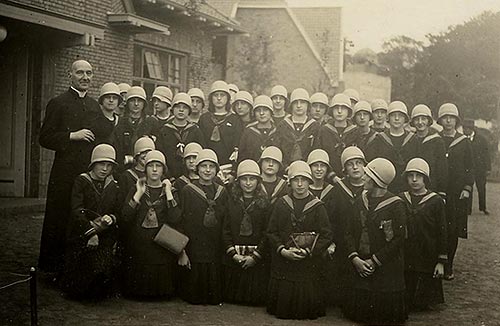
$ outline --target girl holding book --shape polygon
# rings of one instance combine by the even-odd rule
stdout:
[[[177,257],[153,241],[163,224],[174,225],[180,220],[180,210],[174,197],[170,181],[164,178],[167,171],[165,156],[159,151],[153,150],[147,153],[145,160],[146,177],[137,180],[135,188],[130,191],[122,211],[123,223],[126,228],[127,234],[125,240],[126,244],[123,256],[123,291],[126,295],[138,297],[172,297],[174,293],[174,275]]]

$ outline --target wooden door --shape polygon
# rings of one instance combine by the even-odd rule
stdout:
[[[5,197],[23,197],[25,193],[26,159],[26,132],[28,96],[28,50],[26,46],[11,43],[7,40],[0,45],[0,77],[2,80],[0,88],[0,196]]]

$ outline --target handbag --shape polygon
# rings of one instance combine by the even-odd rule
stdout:
[[[234,247],[238,255],[247,256],[252,254],[257,248],[257,246],[253,245],[235,245]]]
[[[176,255],[180,254],[185,248],[188,242],[189,242],[189,238],[184,234],[180,232],[166,224],[163,224],[158,232],[155,236],[153,240],[156,243]]]
[[[313,232],[302,232],[298,233],[291,233],[289,242],[290,246],[301,249],[306,249],[310,252],[313,252],[314,249],[317,241],[319,237],[319,233]]]

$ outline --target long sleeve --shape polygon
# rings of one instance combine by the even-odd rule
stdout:
[[[140,204],[134,201],[133,197],[136,191],[135,187],[134,187],[129,190],[129,191],[124,203],[123,204],[122,212],[121,216],[124,223],[129,223],[135,218]]]
[[[224,248],[225,253],[232,255],[236,252],[234,250],[230,251],[228,251],[230,248],[234,246],[234,243],[232,235],[231,226],[231,217],[228,213],[223,220],[222,223],[222,240]]]
[[[72,191],[71,200],[72,214],[72,220],[71,237],[83,237],[88,230],[92,228],[89,221],[86,216],[84,200],[85,194],[84,195],[85,181],[81,177],[77,177],[75,180]]]
[[[322,205],[317,208],[318,211],[317,216],[317,227],[319,231],[319,236],[315,247],[311,255],[317,256],[322,255],[326,248],[332,243],[333,236],[330,225],[328,216],[324,205]]]
[[[437,256],[439,262],[446,263],[448,260],[447,254],[448,250],[447,231],[447,226],[445,206],[444,202],[440,197],[440,200],[436,206],[436,209],[434,213],[434,216],[436,220],[437,232],[436,231],[437,237],[437,246],[438,258]]]
[[[433,159],[436,163],[436,170],[434,173],[431,171],[432,176],[435,176],[436,182],[435,181],[436,188],[435,190],[440,193],[445,193],[448,185],[448,165],[446,157],[446,150],[444,142],[442,140],[436,143],[436,156],[438,156]]]
[[[275,250],[277,251],[284,247],[284,243],[281,240],[280,234],[279,211],[283,209],[283,208],[279,200],[274,207],[274,208],[271,214],[266,234],[267,234],[271,248],[271,250]]]
[[[70,142],[70,132],[62,127],[62,119],[65,117],[62,111],[65,106],[56,98],[49,101],[47,105],[45,118],[41,128],[39,141],[41,146],[48,149],[56,151],[64,151],[68,146]]]
[[[401,202],[397,202],[390,207],[392,218],[392,230],[394,234],[392,240],[386,242],[384,246],[379,250],[373,254],[372,259],[373,257],[377,264],[382,265],[391,261],[399,255],[397,252],[403,248],[406,229],[406,213],[404,204]]]
[[[471,142],[467,140],[465,143],[464,152],[464,163],[463,161],[465,172],[464,170],[465,181],[464,179],[465,183],[464,189],[470,191],[468,192],[472,192],[472,188],[474,183],[474,161],[473,163],[474,158],[473,155]]]

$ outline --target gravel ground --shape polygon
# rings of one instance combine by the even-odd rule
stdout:
[[[246,307],[227,304],[219,306],[193,306],[185,303],[178,299],[166,302],[160,301],[139,302],[116,297],[97,303],[88,302],[83,303],[67,299],[55,288],[43,280],[38,283],[39,325],[234,325],[354,325],[344,319],[338,309],[327,310],[327,316],[313,321],[297,321],[279,320],[267,314],[264,308]],[[460,242],[456,260],[455,281],[445,283],[445,294],[446,304],[434,311],[411,314],[406,325],[454,325],[481,326],[500,325],[500,252],[499,248],[500,236],[500,204],[497,200],[500,196],[500,184],[490,183],[488,187],[488,203],[491,216],[485,216],[477,211],[477,203],[475,203],[473,214],[469,219],[469,239]],[[0,287],[11,282],[25,278],[21,275],[13,275],[12,273],[27,274],[31,265],[36,263],[43,215],[3,216],[4,226],[0,240]],[[29,289],[28,283],[23,283],[0,291],[0,325],[30,325]]]

